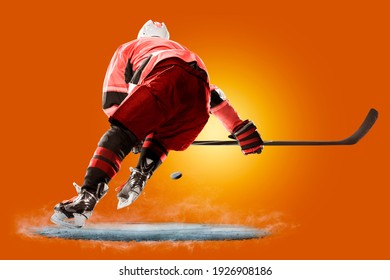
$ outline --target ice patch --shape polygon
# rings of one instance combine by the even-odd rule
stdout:
[[[31,233],[43,236],[67,239],[86,240],[113,241],[120,241],[124,242],[133,241],[212,241],[258,239],[269,235],[268,231],[255,228],[237,225],[181,223],[134,223],[130,224],[122,223],[103,223],[91,225],[80,229],[63,228],[54,226],[30,228]]]

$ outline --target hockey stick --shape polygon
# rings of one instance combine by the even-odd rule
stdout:
[[[355,144],[366,135],[371,128],[375,123],[378,117],[378,111],[372,108],[367,115],[365,119],[361,125],[352,135],[347,138],[342,140],[324,141],[323,140],[319,141],[264,141],[264,146],[315,146],[338,145],[353,145]],[[228,141],[220,140],[210,140],[206,141],[194,141],[191,145],[218,145],[216,146],[225,145],[238,145],[238,142],[234,140],[226,140]]]

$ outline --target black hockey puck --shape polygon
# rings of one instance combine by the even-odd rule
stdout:
[[[178,171],[177,172],[173,172],[170,176],[171,179],[176,180],[182,177],[182,173]]]

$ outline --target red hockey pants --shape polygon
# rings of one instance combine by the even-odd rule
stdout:
[[[205,72],[200,71],[180,59],[170,58],[159,63],[141,84],[137,85],[132,92],[111,115],[111,118],[117,120],[130,130],[139,140],[144,140],[147,135],[153,132],[153,138],[168,150],[174,150],[178,151],[185,150],[196,138],[207,122],[209,117],[209,110],[210,92]]]

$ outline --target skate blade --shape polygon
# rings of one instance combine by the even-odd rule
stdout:
[[[76,214],[73,215],[76,216],[72,219],[67,218],[67,216],[62,213],[58,212],[57,212],[53,214],[50,219],[53,223],[59,226],[69,228],[80,228],[84,226],[85,222],[87,219],[84,215]]]
[[[132,203],[132,200],[129,198],[130,199],[118,198],[118,203],[117,208],[118,210],[124,208],[128,206]]]
[[[135,192],[131,191],[129,194],[129,198],[117,197],[119,201],[118,200],[118,204],[117,209],[120,209],[128,206],[134,202],[139,196],[139,194]]]

